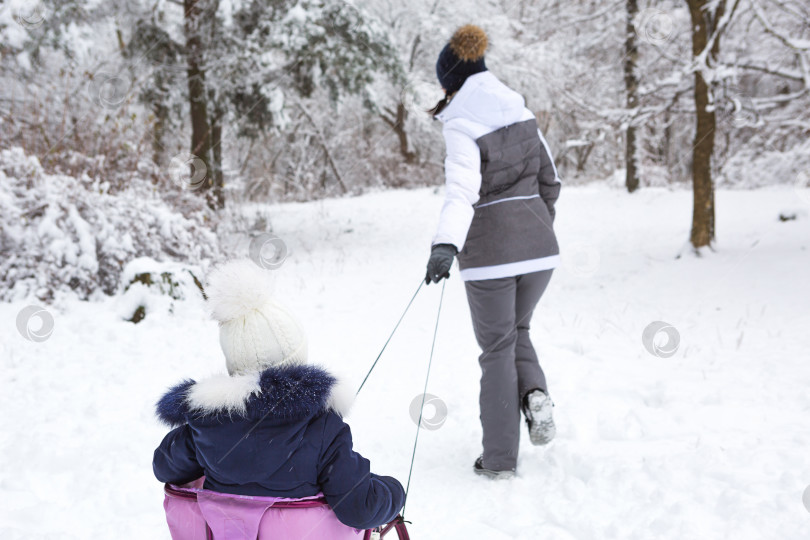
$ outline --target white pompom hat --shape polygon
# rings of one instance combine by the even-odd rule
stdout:
[[[219,322],[221,347],[226,358],[227,371],[232,375],[249,373],[262,370],[272,366],[303,364],[307,363],[307,341],[301,326],[293,315],[273,299],[272,282],[267,270],[261,268],[248,258],[228,262],[212,270],[209,274],[205,290],[212,318]]]

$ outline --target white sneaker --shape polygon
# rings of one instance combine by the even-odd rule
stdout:
[[[530,439],[533,445],[539,446],[547,444],[553,439],[556,433],[556,428],[553,420],[552,411],[554,404],[550,397],[541,390],[537,389],[529,393],[524,399],[523,410],[528,427]]]

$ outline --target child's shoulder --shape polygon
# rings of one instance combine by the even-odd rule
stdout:
[[[223,373],[198,381],[187,379],[169,389],[157,403],[157,414],[159,419],[170,426],[182,425],[192,419],[219,421],[239,419],[266,418],[279,420],[306,418],[323,412],[332,411],[341,416],[346,415],[353,401],[353,391],[323,367],[311,365],[272,366],[262,371],[232,376]]]

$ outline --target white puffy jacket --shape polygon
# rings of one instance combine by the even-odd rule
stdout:
[[[487,70],[469,77],[447,106],[437,117],[443,124],[443,134],[446,145],[445,173],[446,179],[446,194],[433,244],[453,244],[460,252],[463,248],[475,213],[474,205],[478,202],[482,182],[481,171],[481,152],[476,140],[506,126],[534,119],[533,113],[525,107],[525,102],[522,96],[505,85]],[[555,267],[560,256],[552,255],[541,260],[522,261],[517,265],[504,265],[500,268],[462,270],[462,279],[488,279],[513,275]],[[551,153],[545,140],[538,129],[540,140],[550,160]],[[553,182],[560,183],[552,160]]]

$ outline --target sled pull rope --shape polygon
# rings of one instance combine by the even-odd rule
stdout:
[[[418,287],[408,303],[404,311],[397,322],[389,336],[361,384],[356,393],[358,395],[368,379],[372,371],[373,371],[382,355],[409,309],[421,289],[424,282],[424,278],[420,278],[420,282]]]
[[[403,522],[405,515],[405,506],[407,505],[409,488],[414,464],[419,432],[420,430],[428,383],[434,353],[437,334],[443,299],[446,282],[446,280],[443,280],[433,337],[425,381],[420,410],[419,420],[417,423],[417,429],[414,444],[408,479],[405,491],[405,502],[403,506],[402,515]]]

